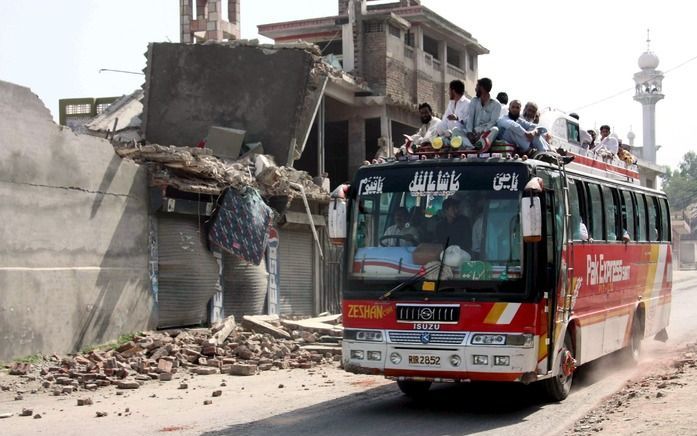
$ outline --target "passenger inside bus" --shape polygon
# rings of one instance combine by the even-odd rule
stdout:
[[[406,208],[400,207],[395,211],[394,218],[394,224],[388,227],[385,231],[381,239],[380,244],[387,247],[400,247],[398,246],[409,247],[414,246],[418,244],[418,232],[409,223],[409,214]]]
[[[486,211],[486,203],[487,205],[486,197],[483,195],[476,198],[472,203],[472,217],[476,217],[472,226],[472,239],[471,254],[473,258],[477,259],[481,258],[482,250],[482,246],[484,238],[483,227],[484,216]]]
[[[449,246],[455,245],[468,252],[471,248],[471,224],[468,218],[460,214],[459,209],[459,203],[454,197],[446,199],[443,203],[442,212],[442,216],[436,229],[435,242],[443,245],[447,241]]]
[[[589,241],[589,234],[586,225],[581,221],[577,227],[578,231],[577,235],[573,238],[579,240],[584,241]]]

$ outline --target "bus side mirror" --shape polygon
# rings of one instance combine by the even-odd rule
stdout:
[[[347,200],[344,198],[332,198],[329,205],[328,220],[328,231],[330,240],[332,244],[340,246],[345,244],[347,231]]]
[[[523,241],[527,243],[532,243],[542,241],[542,213],[540,197],[534,196],[532,197],[523,197],[521,205],[521,217]]]

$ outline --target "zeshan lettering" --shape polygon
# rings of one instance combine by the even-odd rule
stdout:
[[[390,306],[386,306],[366,304],[348,304],[348,318],[357,319],[376,320],[380,320],[393,312],[393,308]]]

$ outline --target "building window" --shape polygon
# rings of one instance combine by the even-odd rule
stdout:
[[[415,45],[415,41],[414,34],[409,31],[406,31],[404,35],[404,44],[410,47],[414,47]]]
[[[96,107],[96,112],[97,114],[101,114],[105,110],[112,104],[110,103],[98,103]]]
[[[389,31],[391,35],[397,37],[397,38],[401,38],[401,30],[395,26],[391,25],[389,25]]]
[[[475,71],[475,66],[476,58],[474,54],[470,53],[468,55],[468,60],[469,70],[471,71]]]
[[[423,51],[431,55],[435,59],[440,60],[438,49],[438,41],[425,35],[423,37]]]
[[[447,49],[447,63],[452,66],[459,68],[461,67],[461,57],[460,52],[448,46]]]
[[[66,108],[66,114],[68,115],[81,114],[90,114],[92,110],[91,104],[78,104],[76,105],[67,105]]]
[[[365,23],[364,24],[364,32],[367,33],[383,33],[384,31],[384,25],[383,23],[375,22],[367,22]]]

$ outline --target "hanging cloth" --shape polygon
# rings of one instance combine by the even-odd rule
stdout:
[[[228,189],[225,194],[222,203],[218,209],[209,233],[209,240],[225,251],[256,265],[259,265],[264,255],[268,239],[268,234],[273,212],[264,202],[259,193],[251,187],[247,187],[244,192],[240,193],[233,189]]]

